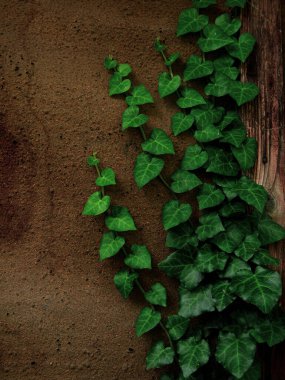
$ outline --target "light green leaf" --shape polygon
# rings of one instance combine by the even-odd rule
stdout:
[[[223,74],[227,76],[232,80],[236,80],[239,75],[240,71],[237,67],[233,66],[234,62],[235,62],[233,58],[229,56],[223,56],[219,58],[218,58],[213,61],[215,72]],[[235,111],[229,111],[229,113],[233,112]]]
[[[132,254],[130,254],[124,259],[125,264],[133,269],[150,269],[152,268],[151,261],[151,255],[146,246],[144,245],[132,245],[131,248]]]
[[[165,347],[163,341],[157,341],[151,348],[147,355],[146,360],[146,366],[147,370],[156,368],[160,368],[163,366],[171,364],[173,362],[175,354],[174,350],[170,347]]]
[[[118,63],[115,59],[112,58],[112,56],[109,56],[105,58],[104,63],[104,67],[109,70],[114,69],[117,67]]]
[[[250,33],[244,33],[240,35],[239,40],[234,39],[234,42],[230,45],[226,47],[227,50],[229,54],[235,58],[237,58],[244,63],[250,54],[253,50],[256,40]]]
[[[209,125],[205,126],[201,129],[196,130],[194,134],[194,138],[199,142],[205,143],[206,142],[210,142],[218,139],[223,136],[222,135],[221,131],[215,126],[213,125]]]
[[[191,190],[202,184],[202,181],[194,174],[184,170],[178,169],[171,177],[172,181],[171,186],[172,191],[176,193],[183,193]]]
[[[206,105],[203,105],[195,108],[191,111],[191,115],[193,115],[195,119],[195,122],[198,128],[203,128],[208,125],[211,124],[215,124],[219,122],[222,118],[224,114],[224,108],[222,107],[216,107],[211,103],[207,101]]]
[[[244,8],[245,5],[247,0],[227,0],[226,2],[226,6],[231,7],[239,7]]]
[[[224,217],[230,217],[234,215],[240,214],[244,214],[246,211],[245,204],[241,202],[237,201],[233,201],[235,202],[230,202],[226,204],[219,210],[219,214]]]
[[[124,238],[120,236],[116,236],[113,232],[106,232],[108,233],[104,233],[101,239],[100,243],[100,247],[99,251],[100,255],[100,259],[101,261],[111,257],[117,254],[125,244],[125,240]]]
[[[231,253],[240,245],[244,237],[244,233],[241,227],[240,223],[231,223],[226,227],[226,231],[219,234],[212,239],[212,243],[213,243],[224,252]]]
[[[190,204],[181,203],[177,200],[172,200],[168,202],[163,206],[162,215],[162,219],[163,225],[165,230],[168,230],[182,223],[187,221],[190,217],[192,213],[192,208]]]
[[[210,6],[211,5],[212,5],[216,4],[216,0],[192,0],[192,5],[197,8],[206,8]]]
[[[154,305],[157,305],[165,307],[167,306],[167,295],[166,288],[160,283],[154,283],[156,284],[152,285],[149,291],[145,293],[145,299],[150,303]]]
[[[248,82],[232,81],[229,87],[229,94],[236,102],[238,106],[240,106],[254,99],[259,93],[259,88],[253,83]]]
[[[186,318],[195,317],[199,316],[205,312],[209,312],[214,311],[214,301],[212,297],[211,288],[207,287],[208,288],[202,287],[204,288],[198,288],[190,291],[186,289],[181,288],[179,292],[180,296],[180,300],[179,304],[180,306],[179,311],[179,315],[180,315]]]
[[[239,167],[237,163],[235,161],[232,155],[221,149],[217,149],[215,153],[211,158],[210,163],[206,171],[212,173],[218,174],[226,176],[237,176],[239,171]]]
[[[268,250],[264,249],[260,249],[255,255],[252,260],[255,264],[260,265],[264,265],[277,266],[280,264],[279,259],[276,258],[270,255]],[[260,238],[261,240],[261,237]]]
[[[186,332],[188,328],[189,324],[189,319],[178,315],[173,315],[168,317],[166,324],[166,329],[167,327],[170,337],[174,340],[179,340]]]
[[[178,52],[174,53],[173,53],[166,59],[165,64],[168,67],[170,67],[173,63],[177,61],[177,60],[180,56],[180,53]]]
[[[203,273],[209,273],[213,272],[217,270],[222,270],[224,269],[228,259],[228,255],[222,252],[214,252],[208,244],[206,244],[200,248],[199,249],[197,256],[194,263],[195,268],[199,271]]]
[[[247,272],[233,279],[232,284],[232,290],[241,298],[245,301],[253,304],[259,308],[263,313],[269,313],[277,303],[281,295],[282,291],[282,287],[280,275],[279,273],[258,266],[255,271],[255,273]]]
[[[161,159],[152,156],[146,153],[143,153],[139,154],[136,160],[134,170],[134,177],[135,181],[139,188],[141,188],[144,186],[159,175],[162,170],[164,165],[164,161]]]
[[[232,152],[234,156],[239,163],[240,166],[242,170],[247,170],[253,167],[255,163],[257,155],[257,143],[256,139],[251,137],[252,138],[247,138],[245,142],[239,147],[231,147]]]
[[[105,221],[106,225],[110,230],[118,232],[132,231],[136,230],[136,227],[133,219],[130,213],[129,212],[128,208],[119,206],[113,206],[111,209],[111,214],[106,217]]]
[[[230,262],[225,271],[222,277],[230,279],[234,279],[232,278],[238,277],[244,274],[251,273],[251,269],[249,265],[242,260],[235,258],[233,258]]]
[[[204,183],[197,197],[198,202],[199,206],[199,210],[206,209],[204,208],[214,207],[218,205],[224,201],[225,197],[222,191],[214,186],[214,185],[206,183]]]
[[[185,266],[185,267],[180,274],[180,281],[182,286],[190,290],[194,289],[203,279],[203,274],[196,269],[192,264],[190,264]]]
[[[193,230],[191,226],[186,222],[170,230],[167,234],[166,243],[166,247],[179,249],[186,248],[190,246],[196,247],[198,244],[198,240],[196,236],[197,235],[193,235]]]
[[[227,35],[231,36],[239,31],[239,30],[241,26],[241,20],[237,18],[231,19],[230,15],[228,13],[224,13],[217,17],[215,21],[215,24],[221,28]]]
[[[101,173],[101,176],[96,179],[96,185],[99,186],[103,186],[114,185],[116,184],[115,173],[112,168],[104,168]]]
[[[262,214],[268,199],[268,195],[266,191],[263,186],[259,185],[252,180],[244,176],[242,176],[235,188],[235,190],[238,194],[241,199],[249,205],[254,207],[255,208]]]
[[[194,144],[187,147],[182,161],[181,166],[183,170],[194,170],[199,168],[203,166],[208,160],[208,155],[206,151],[202,150],[202,149],[198,144]]]
[[[196,79],[204,77],[209,75],[213,73],[214,69],[212,61],[207,60],[203,62],[202,58],[196,55],[191,55],[188,59],[186,68],[184,71],[184,80],[187,81]]]
[[[158,91],[160,95],[161,98],[165,97],[176,92],[180,86],[181,84],[181,79],[179,75],[174,75],[176,76],[171,77],[169,73],[164,72],[160,74],[158,81]]]
[[[87,157],[87,162],[88,166],[92,167],[96,167],[100,162],[100,160],[96,157],[95,153],[94,155],[90,156]]]
[[[158,312],[149,307],[144,307],[146,308],[143,308],[136,321],[135,325],[136,335],[139,337],[156,327],[159,323],[161,319],[161,314]]]
[[[234,150],[238,148],[238,153],[242,143],[243,143],[246,138],[246,131],[245,127],[241,124],[237,125],[236,125],[231,128],[227,128],[222,134],[223,138],[219,140],[221,141],[220,142],[232,144],[234,148],[233,147],[232,151],[236,159],[237,159],[236,154],[235,156]]]
[[[192,107],[203,104],[207,104],[205,100],[200,93],[192,88],[185,88],[182,93],[182,97],[179,98],[176,103],[177,103],[178,106],[183,109]]]
[[[258,343],[267,343],[271,347],[275,345],[280,343],[285,340],[285,320],[284,315],[281,315],[276,318],[272,319],[265,319],[257,324],[255,326],[250,332],[250,333]]]
[[[179,364],[183,372],[184,377],[188,379],[190,375],[197,371],[199,368],[208,362],[210,355],[210,349],[208,344],[206,340],[199,340],[195,337],[191,337],[186,340],[181,340],[178,344]]]
[[[109,83],[109,95],[111,96],[121,94],[127,92],[131,87],[131,81],[128,79],[123,79],[123,78],[120,74],[116,72],[111,77]]]
[[[191,128],[194,122],[194,118],[191,114],[187,115],[181,112],[177,112],[179,113],[175,113],[171,118],[171,129],[175,137],[176,136],[177,136],[183,132]]]
[[[88,198],[83,210],[82,215],[92,216],[96,216],[105,212],[109,209],[110,204],[111,200],[110,196],[102,196],[101,192],[99,191],[98,191],[94,193]]]
[[[223,29],[216,25],[212,24],[208,24],[203,30],[205,37],[200,37],[198,40],[198,44],[200,48],[204,53],[212,51],[214,51],[225,46],[233,43],[234,39],[226,34],[223,30]]]
[[[146,152],[156,155],[169,154],[173,154],[175,153],[172,141],[166,133],[166,132],[161,129],[157,128],[154,128],[149,139],[142,143],[142,149]]]
[[[197,227],[196,232],[198,236],[198,239],[203,241],[210,238],[214,237],[216,235],[220,232],[225,230],[223,226],[220,218],[218,214],[216,212],[204,215],[199,218],[200,225]]]
[[[243,376],[253,363],[256,350],[256,345],[253,340],[249,335],[250,334],[245,333],[237,337],[232,333],[226,333],[220,332],[216,352],[216,358],[219,363],[232,374],[239,379]]]
[[[138,280],[138,274],[133,272],[129,272],[128,270],[122,270],[118,272],[117,272],[115,276],[114,277],[114,283],[116,287],[124,298],[127,299],[134,287],[134,283],[137,278]]]
[[[244,240],[235,251],[236,256],[237,256],[244,260],[245,261],[247,261],[253,257],[256,252],[257,252],[261,245],[256,233],[254,233],[246,236]]]
[[[122,121],[122,129],[124,130],[131,127],[136,128],[145,124],[148,120],[149,119],[147,115],[139,113],[139,107],[137,106],[130,106],[123,112]]]
[[[230,286],[230,282],[226,281],[218,281],[220,282],[215,283],[212,288],[212,295],[214,299],[216,309],[220,312],[222,311],[228,306],[235,300],[235,296],[231,294]]]
[[[134,87],[132,91],[131,92],[132,96],[128,96],[126,97],[126,101],[129,106],[141,105],[151,103],[155,102],[154,101],[150,93],[143,84],[138,86]]]
[[[228,94],[230,90],[232,81],[228,76],[223,74],[224,73],[216,72],[214,78],[211,79],[213,83],[210,83],[206,86],[204,90],[206,95],[211,96],[220,97],[224,96]]]
[[[191,254],[190,256],[189,251],[185,252],[186,251],[176,251],[168,256],[168,257],[159,263],[158,267],[170,277],[179,277],[180,274],[184,267],[192,261]]]
[[[202,31],[201,30],[208,24],[209,17],[205,15],[199,15],[199,13],[197,9],[193,8],[187,8],[180,13],[178,21],[177,30],[176,32],[177,36],[181,36],[189,33]]]
[[[132,69],[130,65],[128,64],[119,64],[117,68],[117,70],[122,77],[128,76],[132,71]]]
[[[266,245],[274,243],[281,240],[285,238],[285,229],[280,225],[275,222],[267,216],[263,216],[259,221],[258,225],[259,237],[262,244],[262,245]]]

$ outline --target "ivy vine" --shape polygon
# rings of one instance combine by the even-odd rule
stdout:
[[[135,286],[141,291],[147,304],[141,311],[135,322],[135,330],[138,337],[159,326],[163,335],[150,349],[146,358],[146,369],[166,367],[167,372],[161,376],[160,380],[215,380],[232,379],[257,380],[261,378],[261,369],[257,347],[267,344],[270,348],[285,339],[285,317],[279,305],[282,288],[281,279],[277,270],[273,270],[280,262],[269,254],[269,245],[285,238],[285,230],[267,215],[266,206],[269,196],[266,190],[247,175],[249,169],[253,169],[257,156],[257,140],[249,136],[237,110],[237,108],[257,97],[259,90],[255,83],[240,81],[240,62],[245,62],[255,47],[255,38],[249,33],[240,33],[241,23],[237,10],[246,6],[246,0],[225,0],[225,13],[218,15],[213,22],[203,10],[216,4],[216,0],[193,0],[191,7],[180,12],[176,33],[178,37],[196,33],[200,55],[192,54],[187,60],[183,74],[175,73],[176,61],[181,58],[179,53],[167,54],[167,47],[157,38],[155,48],[162,58],[167,70],[159,75],[158,92],[161,98],[172,96],[179,110],[171,117],[170,126],[173,136],[191,134],[196,142],[186,148],[179,167],[167,180],[163,174],[165,163],[162,155],[175,155],[175,147],[169,135],[161,128],[154,128],[148,137],[143,127],[150,118],[139,110],[141,106],[155,101],[144,84],[134,85],[130,78],[132,67],[126,63],[121,64],[110,56],[105,59],[105,68],[110,70],[109,96],[124,95],[127,106],[122,116],[122,129],[139,128],[142,138],[141,151],[134,164],[134,179],[140,190],[152,180],[159,179],[172,197],[162,208],[162,222],[166,235],[165,246],[174,251],[159,264],[159,269],[174,279],[173,285],[179,284],[179,308],[177,314],[162,318],[161,308],[167,307],[167,289],[157,281],[146,291],[140,280],[141,270],[152,270],[152,256],[146,245],[128,245],[122,233],[138,229],[129,210],[123,206],[113,206],[105,189],[116,184],[116,176],[112,168],[102,168],[96,154],[88,157],[88,164],[97,170],[96,184],[100,189],[91,195],[84,206],[83,215],[95,216],[104,213],[107,230],[102,236],[99,251],[100,260],[108,259],[122,252],[125,266],[114,276],[114,282],[122,297],[128,298]],[[192,205],[178,200],[181,193],[189,193],[190,202],[196,199],[199,209],[199,219],[192,217]]]

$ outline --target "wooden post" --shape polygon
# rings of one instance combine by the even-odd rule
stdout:
[[[242,66],[242,80],[254,81],[260,87],[260,95],[256,101],[243,107],[242,115],[251,136],[255,136],[259,143],[258,161],[252,174],[257,182],[266,188],[272,198],[268,210],[273,219],[285,227],[285,141],[284,118],[284,97],[283,90],[284,82],[282,44],[282,23],[281,0],[251,0],[247,6],[242,12],[243,32],[251,32],[257,40],[255,53],[249,63]],[[285,379],[285,344],[280,344],[273,349],[270,356],[268,351],[264,354],[263,375],[263,380],[278,380]],[[283,292],[282,305],[285,306],[285,242],[272,245],[271,253],[281,261],[280,270],[283,281]]]

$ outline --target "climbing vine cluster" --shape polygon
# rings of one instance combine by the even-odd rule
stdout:
[[[160,128],[154,128],[148,137],[143,126],[150,120],[139,108],[155,100],[144,85],[133,85],[130,76],[133,70],[128,63],[119,63],[111,57],[105,58],[105,66],[111,73],[109,84],[109,96],[122,95],[127,103],[122,116],[122,129],[139,128],[142,138],[141,150],[134,164],[134,179],[140,190],[152,180],[159,179],[169,190],[171,198],[162,208],[162,222],[166,235],[166,246],[173,251],[159,265],[159,269],[174,279],[173,286],[179,285],[179,307],[177,313],[162,319],[161,308],[167,307],[167,289],[158,281],[148,289],[143,289],[140,270],[152,270],[152,257],[146,245],[128,245],[122,233],[138,229],[127,207],[111,205],[110,196],[105,193],[107,187],[116,184],[116,175],[110,167],[102,169],[96,153],[88,158],[88,164],[97,169],[96,185],[101,188],[88,198],[82,214],[94,216],[104,213],[107,230],[102,237],[99,250],[100,260],[106,260],[122,252],[125,267],[114,276],[114,284],[124,298],[128,298],[135,286],[141,291],[147,304],[138,316],[135,323],[136,336],[140,336],[160,325],[163,335],[150,349],[146,358],[146,369],[166,367],[160,380],[212,380],[234,379],[257,380],[261,378],[258,347],[266,344],[271,347],[285,340],[284,316],[278,304],[283,289],[279,272],[271,269],[279,263],[268,251],[268,245],[285,238],[285,230],[268,216],[265,209],[268,197],[266,190],[245,174],[254,166],[257,157],[257,140],[249,136],[238,112],[238,107],[254,99],[259,91],[255,83],[240,81],[240,62],[245,62],[254,48],[255,38],[249,33],[240,33],[241,21],[237,16],[239,8],[245,7],[246,0],[227,0],[224,5],[224,12],[211,22],[204,9],[216,4],[216,0],[192,0],[192,7],[181,11],[177,27],[177,37],[193,33],[197,35],[197,43],[200,53],[188,56],[183,74],[175,73],[176,61],[181,59],[179,52],[167,55],[167,47],[157,38],[154,49],[162,56],[166,71],[159,74],[158,91],[161,98],[171,96],[176,102],[178,110],[171,118],[170,126],[173,136],[193,135],[195,143],[187,147],[180,165],[168,181],[163,174],[165,163],[162,155],[175,155],[174,145],[168,134]],[[192,204],[181,202],[178,196],[183,193],[189,194],[189,200],[197,199],[199,219],[192,218]]]

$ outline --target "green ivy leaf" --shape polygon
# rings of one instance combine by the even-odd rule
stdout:
[[[253,83],[236,81],[232,81],[229,87],[229,95],[235,100],[238,105],[239,106],[240,106],[254,99],[259,93],[259,88]]]
[[[239,163],[240,166],[242,170],[247,170],[253,167],[255,164],[256,159],[257,155],[257,142],[255,138],[247,138],[245,142],[239,147],[231,147],[232,152],[234,156]]]
[[[230,202],[226,204],[219,210],[219,214],[224,217],[228,217],[226,218],[239,214],[244,214],[246,211],[245,204],[241,202],[237,201],[233,201],[235,202]]]
[[[197,236],[198,234],[198,239],[203,241],[207,239],[211,238],[218,234],[220,232],[225,230],[223,226],[220,218],[218,214],[216,212],[204,215],[199,218],[200,225],[196,230]]]
[[[214,68],[217,73],[219,73],[223,74],[227,76],[232,80],[236,80],[239,75],[240,71],[237,67],[233,66],[234,62],[235,62],[233,58],[229,56],[223,56],[219,58],[218,58],[213,61]],[[230,111],[227,113],[231,113],[235,111]]]
[[[178,99],[177,102],[176,102],[179,107],[183,109],[192,107],[203,104],[207,104],[205,100],[200,93],[192,88],[185,88],[182,93],[183,96]]]
[[[105,58],[104,63],[104,67],[109,70],[114,69],[117,67],[118,63],[115,59],[112,58],[112,56],[109,56]]]
[[[210,83],[206,86],[204,90],[206,95],[211,96],[220,97],[224,96],[228,94],[231,87],[232,80],[226,75],[223,74],[219,72],[215,74],[214,78],[212,78],[212,83]]]
[[[172,181],[171,186],[172,191],[176,193],[183,193],[191,190],[202,184],[202,181],[194,174],[184,170],[178,169],[171,177]]]
[[[115,173],[112,168],[104,168],[101,173],[100,178],[99,176],[96,180],[96,185],[99,186],[103,186],[114,185],[116,184]]]
[[[231,7],[239,7],[244,8],[245,5],[247,0],[227,0],[226,2],[226,6]]]
[[[216,127],[213,125],[208,125],[200,129],[195,131],[194,136],[195,139],[199,142],[205,143],[206,142],[210,142],[218,139],[223,136],[222,135],[221,131]]]
[[[191,115],[193,115],[195,119],[195,122],[198,128],[203,128],[208,125],[211,124],[215,124],[219,122],[222,118],[224,114],[224,108],[222,107],[215,107],[212,103],[208,102],[204,105],[197,107],[191,111]]]
[[[214,207],[218,205],[224,201],[225,197],[222,191],[214,186],[214,185],[206,183],[204,183],[197,197],[198,202],[199,206],[199,210],[201,210],[207,208]]]
[[[161,314],[158,312],[149,307],[144,307],[146,308],[143,308],[136,321],[135,325],[136,335],[139,337],[156,327],[159,323],[161,319]]]
[[[241,199],[249,205],[254,207],[255,208],[262,214],[268,199],[268,195],[266,191],[263,186],[259,185],[252,180],[244,176],[242,176],[235,188],[235,190],[238,194]]]
[[[109,83],[109,95],[111,96],[121,94],[127,92],[131,87],[131,81],[128,79],[123,79],[123,77],[117,72],[111,76]]]
[[[90,196],[85,204],[83,210],[82,215],[92,216],[96,216],[101,214],[107,211],[109,208],[111,200],[110,196],[102,196],[101,192],[99,190],[91,195]]]
[[[212,5],[216,4],[216,0],[192,0],[192,3],[194,7],[199,8],[206,8],[210,6],[211,5]]]
[[[208,24],[209,19],[208,16],[204,15],[200,15],[197,9],[193,8],[187,8],[180,13],[178,21],[177,30],[176,32],[177,36],[181,36],[189,33],[202,31],[201,30]]]
[[[183,75],[184,77],[184,81],[187,81],[196,79],[204,77],[209,75],[213,73],[214,69],[212,61],[207,60],[203,61],[202,58],[196,55],[192,55],[188,58],[186,68]]]
[[[171,254],[158,264],[159,269],[166,273],[168,277],[179,277],[180,274],[184,267],[192,261],[191,256],[190,254],[189,256],[189,251],[185,252],[186,251],[176,251]]]
[[[216,358],[219,363],[232,374],[239,379],[243,376],[253,363],[256,350],[256,346],[253,340],[249,335],[250,334],[245,333],[237,337],[232,333],[225,333],[221,332],[219,336],[216,353]]]
[[[197,270],[203,273],[209,273],[213,272],[217,270],[222,270],[224,269],[228,259],[228,255],[222,252],[214,252],[208,244],[206,244],[200,248],[197,255],[194,265]]]
[[[240,380],[260,380],[261,378],[261,366],[259,362],[257,362],[253,364],[249,369],[242,377]]]
[[[156,283],[152,285],[149,291],[145,293],[145,299],[150,303],[154,305],[157,305],[165,307],[167,306],[167,295],[166,288],[160,283]]]
[[[190,290],[191,290],[197,287],[199,283],[203,280],[203,274],[196,269],[193,264],[190,264],[185,266],[185,267],[180,274],[180,281],[182,286]]]
[[[230,282],[226,281],[220,281],[216,283],[215,283],[212,288],[212,295],[215,301],[215,305],[217,310],[220,312],[222,311],[228,306],[235,300],[235,296],[232,295],[230,288]]]
[[[227,50],[229,54],[235,58],[237,58],[244,63],[247,59],[250,54],[253,50],[256,40],[250,33],[244,33],[240,35],[239,40],[234,39],[232,44],[226,47]]]
[[[175,137],[176,136],[177,136],[183,132],[191,128],[194,122],[194,118],[191,114],[187,115],[181,112],[177,112],[179,113],[175,113],[171,118],[171,129]]]
[[[258,343],[267,343],[271,347],[284,341],[285,337],[285,319],[283,315],[273,319],[266,319],[262,321],[255,325],[254,329],[251,330],[250,333]]]
[[[285,229],[280,225],[276,223],[271,219],[267,216],[263,216],[259,221],[258,225],[259,237],[262,244],[262,245],[266,245],[274,243],[281,240],[285,238]]]
[[[136,227],[133,219],[130,213],[129,212],[128,208],[120,206],[113,206],[111,209],[111,214],[106,217],[105,221],[106,225],[110,230],[118,232],[132,231],[136,230]]]
[[[157,341],[151,348],[147,355],[146,360],[146,366],[147,370],[156,368],[160,368],[163,366],[171,364],[173,362],[175,354],[174,350],[170,347],[165,347],[163,341]]]
[[[166,132],[161,129],[157,128],[154,128],[149,139],[142,143],[142,149],[146,152],[156,155],[169,154],[173,154],[175,153],[172,141],[169,137]]]
[[[238,159],[237,158],[234,152],[235,149],[238,149],[238,153],[242,143],[243,143],[246,138],[246,131],[245,127],[241,124],[239,124],[227,129],[222,133],[223,137],[220,141],[220,142],[227,143],[233,145],[233,147],[232,152],[236,159]]]
[[[230,262],[225,271],[222,277],[226,278],[231,279],[241,276],[241,275],[251,273],[251,269],[249,265],[242,260],[235,258],[233,258]]]
[[[232,155],[221,149],[217,149],[214,154],[211,158],[210,163],[206,171],[208,172],[226,176],[237,176],[239,171],[239,167],[237,163],[235,161]]]
[[[199,168],[203,166],[208,160],[208,153],[201,148],[198,144],[194,144],[187,147],[182,161],[181,166],[183,170],[194,170]]]
[[[148,120],[149,119],[147,115],[139,113],[139,107],[137,106],[130,106],[123,112],[122,121],[122,129],[124,130],[131,127],[136,128],[145,124]]]
[[[192,213],[192,208],[190,204],[181,203],[177,200],[172,200],[168,202],[163,206],[162,215],[162,219],[163,225],[165,230],[168,230],[182,223],[187,221],[190,217]]]
[[[180,53],[178,52],[174,53],[173,53],[166,59],[165,64],[168,68],[169,67],[176,62],[179,57],[180,57]]]
[[[198,288],[190,291],[186,289],[181,288],[179,292],[180,296],[179,309],[179,315],[180,315],[186,318],[195,317],[199,316],[205,312],[209,312],[214,311],[214,301],[212,297],[211,288],[209,287],[205,287],[201,288]]]
[[[136,160],[134,170],[134,177],[135,181],[139,188],[141,188],[144,186],[159,175],[162,170],[164,165],[164,161],[161,159],[152,156],[146,153],[143,153],[139,154]]]
[[[269,313],[277,303],[281,295],[282,291],[282,287],[280,275],[279,273],[258,266],[255,271],[255,273],[247,272],[233,279],[232,284],[232,288],[235,293],[241,298],[245,301],[253,304],[259,308],[263,313]]]
[[[200,48],[204,53],[214,51],[225,46],[233,43],[234,39],[226,34],[223,30],[223,29],[216,25],[212,24],[208,24],[203,30],[205,37],[200,37],[197,42]]]
[[[247,261],[253,257],[256,252],[257,252],[261,245],[256,233],[254,233],[246,236],[244,240],[240,246],[235,250],[235,254],[239,257],[245,261]]]
[[[252,260],[255,264],[259,265],[263,265],[278,266],[280,263],[278,259],[274,257],[269,254],[268,250],[264,249],[260,249],[253,258]]]
[[[166,329],[167,327],[170,337],[174,340],[179,340],[186,332],[188,328],[189,324],[189,319],[178,315],[173,315],[168,317],[166,324]]]
[[[88,166],[92,167],[96,167],[100,162],[100,161],[96,156],[92,155],[93,156],[88,156],[87,161]]]
[[[219,234],[213,238],[212,243],[213,243],[224,252],[231,253],[240,245],[244,237],[244,233],[241,227],[241,223],[231,223],[226,227],[226,231]]]
[[[160,74],[158,81],[158,91],[161,98],[163,98],[167,96],[176,92],[180,86],[181,84],[181,79],[179,75],[174,75],[176,76],[171,77],[169,73],[164,72]]]
[[[241,20],[237,18],[231,19],[230,15],[228,13],[224,13],[217,17],[215,21],[215,24],[221,28],[227,35],[231,36],[239,31],[239,30],[241,26]]]
[[[134,87],[132,91],[131,92],[132,95],[126,97],[126,101],[129,106],[143,105],[144,104],[153,103],[154,101],[150,93],[143,84],[138,86]]]
[[[117,236],[112,232],[106,232],[108,233],[104,233],[101,239],[100,244],[99,255],[100,253],[100,260],[102,261],[108,258],[112,257],[118,253],[124,245],[125,244],[125,240],[123,237]]]
[[[166,247],[179,249],[186,248],[189,246],[197,247],[198,243],[198,241],[197,237],[193,234],[193,230],[191,226],[187,223],[184,223],[170,230],[167,234],[166,243]]]
[[[128,64],[120,64],[117,66],[117,70],[122,77],[125,77],[129,75],[132,71],[132,69],[130,65]]]
[[[210,357],[210,349],[208,344],[206,340],[200,340],[194,337],[191,337],[186,340],[181,340],[178,344],[179,364],[183,372],[184,377],[188,379],[190,375],[197,371],[200,367],[207,363]]]
[[[146,246],[144,245],[132,245],[131,248],[132,254],[130,254],[126,257],[124,261],[126,265],[133,269],[150,269],[152,268],[151,261],[151,255]]]
[[[161,42],[159,37],[157,37],[155,41],[154,46],[155,50],[159,53],[161,53],[166,49],[166,45]]]
[[[239,114],[235,111],[228,111],[225,115],[222,121],[219,125],[219,129],[222,130],[223,130],[229,126],[242,124]]]
[[[116,287],[124,298],[127,299],[134,287],[134,283],[138,278],[139,277],[137,273],[131,272],[127,270],[122,270],[118,272],[117,272],[115,276],[114,277],[114,283]]]

